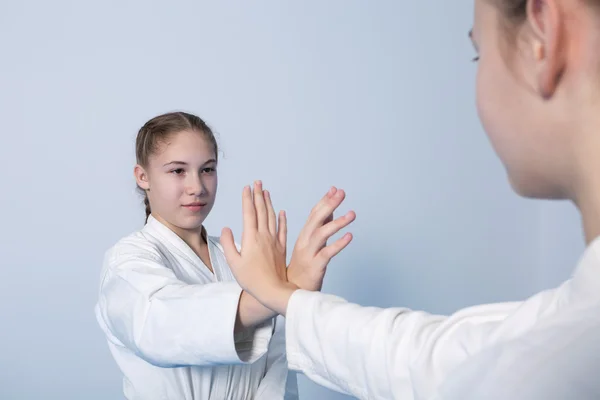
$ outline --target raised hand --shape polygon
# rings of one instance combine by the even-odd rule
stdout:
[[[288,283],[286,277],[286,214],[280,211],[278,224],[269,193],[263,190],[261,182],[255,182],[253,194],[249,187],[244,188],[242,197],[243,213],[243,230],[241,246],[241,253],[237,251],[232,233],[229,228],[223,228],[221,240],[226,258],[234,275],[240,286],[265,306],[276,312],[284,315],[289,298],[297,287]]]
[[[295,244],[287,274],[288,281],[303,289],[313,291],[321,289],[327,266],[331,259],[345,248],[352,239],[352,235],[347,233],[332,244],[327,245],[327,240],[342,229],[354,221],[356,216],[352,210],[343,216],[333,220],[333,213],[341,204],[345,197],[344,191],[333,187],[313,208],[304,227],[301,231]]]

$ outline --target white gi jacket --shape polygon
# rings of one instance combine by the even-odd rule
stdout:
[[[399,308],[384,309],[355,305],[335,296],[300,290],[293,294],[288,305],[286,327],[287,355],[290,369],[301,371],[314,381],[331,389],[365,399],[428,399],[443,400],[498,399],[547,400],[554,399],[577,400],[600,399],[600,237],[588,246],[572,277],[557,288],[539,293],[524,301],[475,306],[461,310],[450,316],[440,316]]]
[[[123,387],[125,397],[130,400],[195,400],[298,399],[295,373],[288,374],[285,346],[284,320],[280,317],[234,336],[234,327],[241,290],[230,270],[217,237],[207,236],[208,247],[214,275],[204,264],[191,248],[171,230],[151,216],[143,229],[122,239],[105,254],[99,297],[95,310],[98,323],[106,335],[110,350],[124,376]]]

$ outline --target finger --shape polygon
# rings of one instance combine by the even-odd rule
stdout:
[[[326,201],[337,193],[338,189],[334,186],[332,186],[329,190],[319,201],[311,210],[309,217],[319,209]]]
[[[345,216],[340,217],[335,220],[328,223],[317,230],[311,239],[315,242],[312,244],[319,248],[324,247],[326,242],[329,238],[354,221],[356,217],[355,211],[349,211]]]
[[[280,243],[281,246],[285,248],[286,247],[287,239],[287,220],[285,211],[281,210],[279,214],[278,233],[278,239]]]
[[[262,181],[256,181],[254,187],[254,204],[256,212],[257,227],[258,231],[268,231],[268,220],[262,185]]]
[[[223,228],[221,235],[220,243],[221,243],[227,263],[234,268],[241,256],[236,247],[234,240],[233,234],[230,228]]]
[[[329,214],[329,215],[325,220],[323,223],[323,227],[332,221],[333,221],[333,214]],[[318,250],[321,250],[323,247],[327,246],[327,239],[325,239],[321,245],[322,246],[319,246]]]
[[[341,252],[351,241],[353,237],[351,233],[346,233],[344,236],[333,243],[329,245],[324,248],[319,252],[318,256],[322,261],[325,265],[335,256]]]
[[[339,207],[345,198],[345,192],[339,188],[333,196],[327,197],[327,196],[318,203],[313,209],[305,225],[304,234],[312,236],[317,229],[323,226],[328,217]]]
[[[249,186],[245,186],[243,192],[242,198],[243,218],[243,229],[244,233],[256,231],[257,227],[257,223],[255,207],[253,203],[252,197],[252,193]]]
[[[265,189],[264,194],[266,207],[267,211],[268,223],[268,228],[270,233],[274,236],[277,234],[277,218],[272,204],[272,200],[269,192]]]

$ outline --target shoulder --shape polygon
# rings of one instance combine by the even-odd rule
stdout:
[[[120,261],[134,259],[149,259],[157,261],[161,261],[161,243],[142,229],[123,237],[119,240],[105,252],[104,258],[105,264],[110,265],[119,264]]]
[[[566,398],[589,399],[600,398],[600,382],[595,378],[600,365],[600,307],[596,305],[587,309],[573,310],[549,319],[531,331],[512,340],[495,345],[470,358],[454,372],[440,389],[439,399],[511,398],[517,399]]]

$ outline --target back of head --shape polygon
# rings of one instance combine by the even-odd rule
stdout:
[[[477,106],[479,117],[496,153],[506,168],[511,185],[516,192],[526,197],[550,199],[573,199],[579,197],[581,189],[573,186],[575,181],[588,182],[596,180],[590,175],[600,168],[599,157],[590,154],[589,149],[600,149],[600,119],[597,110],[600,102],[600,46],[600,0],[476,0],[474,24],[471,34],[477,53],[478,66],[477,77]]]

